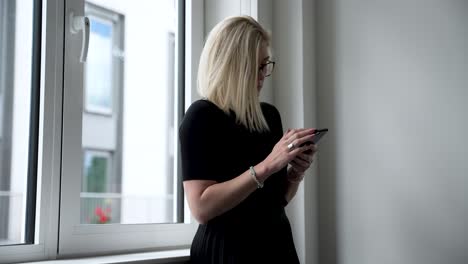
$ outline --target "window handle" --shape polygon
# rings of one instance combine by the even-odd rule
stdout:
[[[80,62],[84,63],[87,59],[89,43],[90,26],[90,22],[88,17],[84,16],[75,16],[73,12],[71,12],[70,17],[70,29],[71,33],[76,34],[80,31],[82,32],[82,42],[80,58]]]

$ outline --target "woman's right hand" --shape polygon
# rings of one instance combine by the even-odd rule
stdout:
[[[314,148],[314,144],[305,144],[304,146],[300,146],[304,143],[308,141],[312,141],[315,129],[310,128],[308,129],[288,129],[281,139],[274,147],[272,151],[262,163],[266,167],[268,171],[268,175],[273,174],[283,168],[300,153]]]

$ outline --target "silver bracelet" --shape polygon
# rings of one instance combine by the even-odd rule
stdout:
[[[250,174],[255,182],[256,182],[258,190],[259,188],[263,188],[264,184],[264,183],[261,182],[257,179],[255,170],[254,170],[253,166],[250,166],[249,171],[250,169]]]

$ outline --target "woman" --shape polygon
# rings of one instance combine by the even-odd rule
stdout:
[[[309,168],[316,149],[314,145],[305,143],[312,140],[314,129],[302,129],[288,130],[284,135],[280,115],[276,108],[268,103],[259,103],[259,95],[264,79],[272,73],[274,62],[270,61],[270,36],[251,16],[229,17],[216,25],[209,35],[201,55],[198,76],[198,89],[204,99],[194,102],[189,108],[180,127],[180,138],[182,158],[183,184],[191,213],[200,224],[191,246],[191,263],[299,263],[293,240],[289,221],[285,213],[284,206],[293,198],[304,175],[305,170]]]

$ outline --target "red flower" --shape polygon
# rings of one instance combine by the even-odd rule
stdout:
[[[101,206],[100,208],[99,206],[95,208],[95,213],[97,216],[101,216],[105,214],[104,213],[101,208]]]
[[[99,222],[102,223],[106,223],[108,221],[108,217],[104,215],[101,215],[99,218]]]
[[[105,211],[99,206],[98,205],[95,209],[95,214],[97,217],[97,222],[101,223],[99,224],[104,224],[110,221],[110,217],[111,209],[110,207],[106,207]]]

